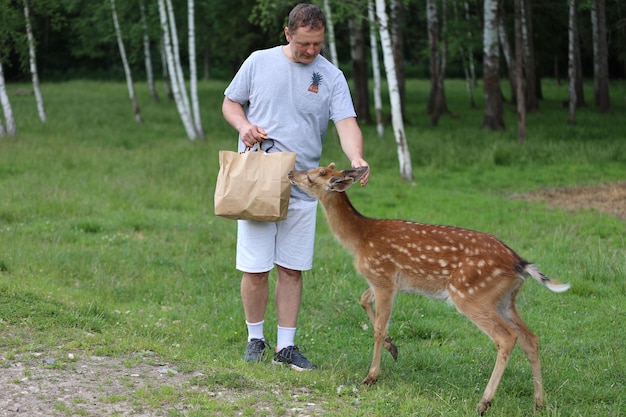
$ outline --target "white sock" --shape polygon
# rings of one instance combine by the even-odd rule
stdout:
[[[278,326],[276,351],[279,351],[284,348],[290,346],[294,346],[294,340],[296,328],[287,328]]]
[[[248,331],[248,341],[252,340],[253,339],[259,339],[264,340],[264,331],[263,333],[264,320],[260,321],[262,322],[254,323],[250,323],[246,321],[246,323]]]

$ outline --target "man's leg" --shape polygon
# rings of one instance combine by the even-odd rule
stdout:
[[[262,273],[244,273],[241,282],[241,296],[243,304],[245,316],[248,323],[257,323],[264,320],[269,294],[269,285],[268,281],[269,271]]]
[[[269,293],[269,284],[268,280],[269,272],[263,273],[244,273],[241,282],[241,294],[248,332],[248,341],[243,359],[249,362],[255,362],[263,360],[264,354],[267,344],[265,340],[263,332],[264,320]]]
[[[295,328],[297,323],[297,319],[301,302],[302,288],[302,272],[290,269],[277,265],[276,300],[278,319],[278,325],[282,327],[291,328]]]

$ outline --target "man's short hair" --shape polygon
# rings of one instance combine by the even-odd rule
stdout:
[[[289,32],[294,33],[299,27],[306,27],[317,30],[326,28],[326,20],[322,10],[318,7],[312,4],[300,3],[293,8],[289,14],[288,27]]]

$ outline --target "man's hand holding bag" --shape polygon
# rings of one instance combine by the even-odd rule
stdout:
[[[247,150],[241,153],[223,150],[219,152],[219,169],[214,198],[214,206],[216,215],[232,219],[240,219],[260,221],[278,221],[286,218],[291,189],[291,185],[287,178],[287,173],[294,169],[296,154],[292,152],[275,152],[269,153],[261,149],[261,143],[259,143],[256,150]]]

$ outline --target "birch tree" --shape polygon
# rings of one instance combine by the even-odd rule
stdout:
[[[393,49],[389,32],[388,21],[385,3],[385,0],[376,0],[376,11],[382,48],[391,105],[392,118],[392,122],[397,149],[401,177],[408,181],[413,181],[413,176],[410,155],[408,148],[404,127],[399,90],[393,54]]]
[[[331,58],[331,62],[338,67],[339,65],[338,57],[336,47],[336,42],[331,8],[328,0],[323,0],[324,13],[326,20],[327,35],[326,40],[329,46]]]
[[[503,109],[502,96],[499,75],[499,57],[498,34],[499,9],[498,0],[484,0],[484,7],[483,55],[483,83],[485,107],[484,112],[483,127],[491,130],[502,130],[505,128],[503,116]]]
[[[381,89],[381,83],[380,68],[378,52],[378,42],[376,32],[376,22],[374,14],[374,8],[372,0],[368,0],[368,14],[370,42],[373,83],[373,92],[375,108],[377,129],[378,136],[382,138],[384,131],[384,124],[382,108]]]
[[[404,7],[403,0],[390,0],[391,19],[391,23],[390,27],[391,31],[391,42],[392,46],[396,77],[400,99],[400,106],[402,113],[403,120],[406,120],[406,115],[405,111],[406,103],[406,78],[404,68],[404,63],[405,59],[404,54]]]
[[[116,35],[118,46],[124,69],[126,78],[129,97],[131,101],[135,118],[138,123],[142,123],[142,119],[140,110],[137,99],[136,99],[132,77],[126,54],[119,23],[115,0],[110,0],[112,14]]]
[[[591,0],[591,6],[592,34],[593,41],[594,71],[594,96],[596,104],[602,113],[607,113],[610,109],[610,100],[609,87],[607,33],[606,28],[606,11],[605,0]]]
[[[30,18],[30,10],[28,0],[23,0],[24,14],[25,19],[27,40],[29,49],[29,59],[30,69],[33,87],[33,91],[35,96],[39,117],[42,122],[46,123],[46,114],[43,99],[41,92],[37,68],[37,64],[35,43]]]
[[[165,0],[158,0],[160,20],[163,33],[163,47],[166,57],[168,73],[170,77],[172,91],[178,112],[188,137],[191,140],[195,140],[197,136],[191,115],[190,116],[188,101],[186,106],[183,99],[183,93],[186,97],[185,89],[181,87],[177,73],[177,67],[175,63],[175,53],[179,51],[172,46],[172,38],[170,34],[170,23],[168,17],[168,13],[166,10]]]
[[[143,33],[143,41],[144,57],[147,81],[149,89],[151,96],[154,101],[159,101],[158,93],[155,86],[151,54],[151,45],[147,21],[144,0],[139,0],[140,11],[140,15]]]
[[[517,90],[516,92],[517,73],[516,75],[517,67],[517,55],[515,52],[515,57],[512,56],[510,45],[504,22],[503,16],[500,16],[498,27],[498,35],[501,49],[507,65],[511,92],[511,100],[514,104],[517,102],[516,98]],[[517,24],[517,20],[515,20],[515,24]],[[516,38],[514,42],[518,42]],[[515,30],[517,30],[516,26]]]
[[[568,124],[572,125],[576,123],[576,100],[577,102],[576,93],[576,54],[575,49],[577,33],[576,12],[576,0],[570,0],[569,5],[569,16],[568,37],[569,41],[568,56],[568,67],[569,105]]]
[[[2,61],[2,56],[0,53],[0,103],[2,107],[6,124],[6,133],[10,136],[15,136],[17,133],[17,129],[12,109],[9,98],[7,93],[3,70]],[[0,133],[0,135],[5,136],[5,130],[2,126]],[[0,118],[0,125],[2,124]]]
[[[188,42],[190,74],[190,91],[193,115],[194,126],[197,134],[200,138],[206,139],[202,125],[198,95],[197,82],[196,48],[195,43],[195,4],[194,0],[188,0]],[[182,87],[184,89],[184,83]]]

